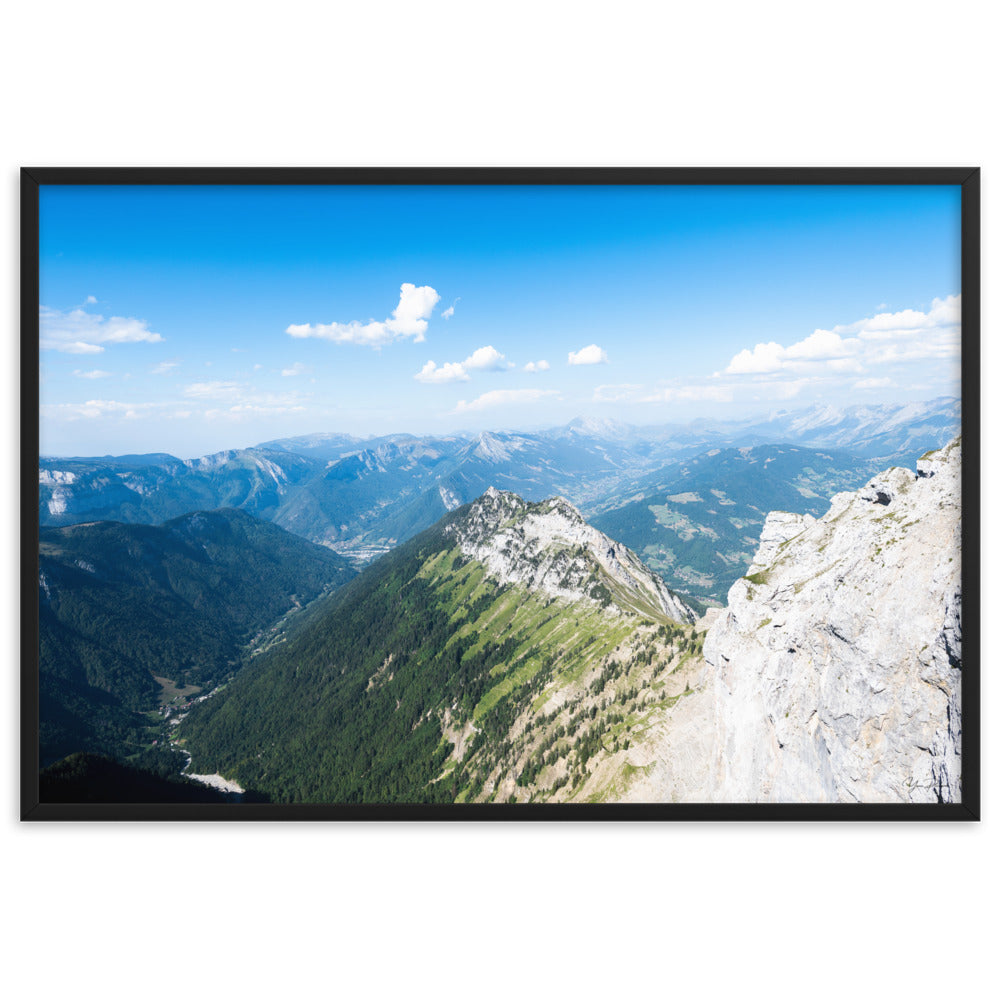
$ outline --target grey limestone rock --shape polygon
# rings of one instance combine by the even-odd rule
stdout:
[[[445,529],[454,535],[464,555],[482,562],[491,576],[503,583],[514,583],[571,601],[594,599],[597,584],[606,584],[611,608],[640,612],[648,606],[678,622],[694,622],[696,614],[667,588],[661,579],[646,568],[634,553],[587,523],[573,505],[559,496],[539,503],[528,503],[516,494],[491,488],[470,506],[467,517]]]
[[[716,801],[907,802],[959,801],[961,797],[961,537],[961,443],[957,440],[919,462],[917,476],[904,469],[889,469],[857,492],[835,495],[828,513],[818,520],[782,513],[769,514],[753,566],[729,591],[728,608],[709,629],[704,649],[710,675],[705,693],[714,704],[715,742],[707,797]]]

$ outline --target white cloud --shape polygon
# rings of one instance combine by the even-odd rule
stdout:
[[[290,367],[281,370],[281,375],[285,377],[294,377],[312,371],[309,367],[300,362],[297,362]]]
[[[897,313],[880,313],[870,319],[860,321],[847,327],[835,327],[836,332],[856,332],[861,339],[890,339],[910,336],[921,331],[932,330],[959,326],[961,321],[961,299],[959,294],[942,299],[935,298],[929,311],[925,313],[910,308]]]
[[[599,385],[594,389],[593,400],[597,402],[619,402],[635,398],[643,387],[639,384],[624,384],[617,384]]]
[[[756,383],[754,387],[763,392],[763,396],[758,395],[754,399],[779,400],[789,400],[798,396],[807,385],[811,385],[821,380],[813,378],[801,378],[797,379],[775,382],[771,381]]]
[[[107,318],[80,308],[64,312],[43,306],[39,309],[40,333],[40,349],[73,354],[101,353],[105,348],[101,345],[141,342],[154,343],[163,341],[162,335],[149,330],[146,320],[114,316]]]
[[[594,343],[583,348],[576,352],[569,352],[568,357],[568,365],[584,365],[605,364],[609,363],[606,351],[599,347]]]
[[[84,371],[80,370],[74,370],[73,375],[80,378],[89,379],[97,379],[111,377],[112,373],[107,371],[99,370]]]
[[[81,419],[93,419],[109,416],[118,416],[130,419],[135,419],[169,404],[147,402],[143,403],[128,403],[112,400],[103,400],[97,399],[78,404],[49,404],[40,406],[40,412],[43,418],[52,418],[70,421]]]
[[[193,418],[236,422],[257,416],[276,416],[304,412],[309,396],[294,392],[281,393],[256,391],[252,386],[236,382],[218,381],[191,384],[184,389],[185,400],[126,402],[116,400],[94,399],[83,403],[43,404],[40,408],[42,419],[66,422],[104,419],[112,421],[147,418],[162,419],[186,419]]]
[[[357,321],[345,323],[288,325],[285,332],[295,338],[315,338],[328,340],[337,343],[348,343],[379,347],[399,339],[410,337],[416,342],[423,342],[428,325],[427,321],[440,298],[439,294],[430,286],[416,286],[411,283],[403,283],[400,288],[400,300],[391,317],[381,322],[372,320],[363,324]]]
[[[231,414],[264,413],[280,414],[299,411],[308,396],[295,391],[281,392],[261,391],[245,383],[230,381],[195,382],[184,389],[182,394],[189,399],[221,404],[228,409],[207,409],[204,415],[210,419]]]
[[[57,347],[55,343],[40,340],[40,350],[57,350],[63,353],[74,354],[85,354],[102,353],[104,348],[100,346],[79,341],[71,342],[60,342]]]
[[[94,295],[88,295],[85,300],[86,305],[96,304],[98,300]]]
[[[529,362],[524,365],[523,371],[535,373],[549,370],[550,366],[549,362],[546,360],[540,360],[537,362]]]
[[[179,366],[179,362],[175,361],[164,361],[166,362],[161,362],[151,370],[151,374],[160,375],[168,375],[173,373],[173,370]]]
[[[730,402],[734,399],[732,386],[712,384],[710,385],[689,385],[665,388],[642,398],[642,402],[694,402],[703,401]]]
[[[249,416],[272,415],[281,415],[290,413],[303,412],[306,408],[301,405],[262,404],[256,403],[242,403],[231,406],[227,411],[217,410],[207,410],[205,416],[210,419],[226,418],[233,419],[241,419]]]
[[[852,351],[854,346],[853,341],[842,339],[836,332],[821,330],[816,330],[810,336],[788,348],[786,356],[792,360],[818,361],[844,358]]]
[[[861,349],[861,341],[856,338],[844,339],[835,331],[817,330],[808,337],[786,348],[776,342],[758,343],[752,352],[745,349],[735,356],[725,370],[727,374],[767,374],[786,370],[799,371],[821,364],[833,371],[858,370],[858,362],[851,357]]]
[[[745,349],[734,356],[725,370],[727,374],[757,374],[766,372],[779,371],[782,367],[784,348],[776,342],[771,341],[766,343],[758,343],[752,351]]]
[[[446,320],[451,318],[455,312],[455,306],[460,299],[460,297],[457,297],[450,306],[441,313],[441,318]]]
[[[894,381],[888,377],[883,377],[879,378],[870,378],[862,379],[854,383],[854,388],[867,390],[891,387],[895,385]]]
[[[470,402],[462,400],[458,403],[454,412],[459,413],[482,410],[506,405],[532,403],[544,397],[559,396],[558,390],[518,389],[490,390]]]
[[[238,395],[243,387],[239,383],[222,381],[192,383],[183,390],[185,397],[218,400]]]
[[[944,299],[934,299],[928,312],[910,309],[894,313],[883,313],[849,324],[836,326],[831,330],[818,329],[806,338],[787,347],[773,341],[758,344],[751,350],[745,349],[734,356],[725,370],[729,375],[766,375],[790,373],[862,373],[872,366],[903,361],[957,358],[961,347],[960,325],[961,307],[960,296],[949,296]]]
[[[463,364],[458,362],[446,363],[439,367],[432,359],[426,363],[421,370],[413,377],[420,382],[431,384],[440,384],[457,381],[469,381],[469,376]]]
[[[477,349],[462,362],[450,362],[439,366],[433,361],[428,361],[414,377],[416,380],[429,384],[440,384],[449,382],[469,380],[469,370],[504,370],[514,366],[506,361],[505,355],[497,351],[491,344]]]
[[[464,368],[469,369],[492,370],[502,370],[508,367],[505,356],[490,345],[479,348],[463,362]]]

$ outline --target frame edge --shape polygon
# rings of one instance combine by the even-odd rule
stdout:
[[[21,558],[20,673],[21,731],[20,811],[22,820],[33,814],[39,805],[39,692],[37,575],[38,569],[37,461],[39,453],[39,288],[39,183],[34,171],[22,167],[20,178],[20,212],[21,428],[21,503],[20,516]]]

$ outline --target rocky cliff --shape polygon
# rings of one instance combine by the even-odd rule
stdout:
[[[959,801],[961,796],[961,703],[960,444],[958,440],[917,462],[917,473],[894,467],[857,492],[836,494],[822,519],[777,512],[768,516],[753,566],[729,591],[728,608],[709,630],[705,643],[707,695],[714,707],[715,743],[707,797],[716,801],[909,802]]]
[[[664,615],[678,622],[694,622],[696,615],[686,604],[668,590],[660,578],[648,570],[633,552],[588,524],[572,504],[560,497],[532,504],[513,493],[491,488],[471,506],[468,515],[445,530],[455,537],[463,554],[482,563],[492,577],[505,584],[518,583],[552,596],[575,600],[586,598],[632,613]]]

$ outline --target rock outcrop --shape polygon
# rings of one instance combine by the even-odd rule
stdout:
[[[703,651],[710,671],[705,694],[714,702],[715,748],[707,799],[730,802],[920,802],[961,800],[961,552],[960,441],[918,461],[918,473],[894,468],[874,478],[861,491],[835,495],[828,513],[818,520],[780,512],[768,515],[754,565],[729,591],[728,608],[709,630]]]
[[[560,497],[532,504],[513,493],[491,488],[469,507],[468,514],[445,529],[454,536],[463,554],[484,564],[488,573],[503,584],[513,583],[572,601],[586,598],[627,612],[661,614],[675,621],[691,623],[697,618],[693,610],[669,591],[660,578],[647,569],[632,551],[588,524],[572,504]]]

